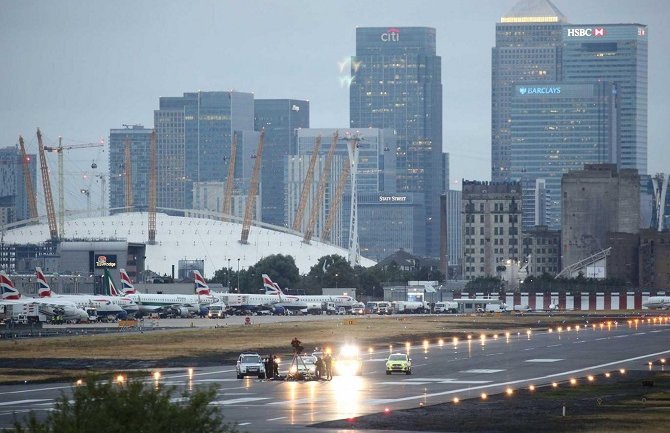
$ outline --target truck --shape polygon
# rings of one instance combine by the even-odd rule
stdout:
[[[14,304],[10,305],[2,305],[4,311],[0,311],[0,315],[4,321],[8,321],[15,324],[26,325],[30,324],[45,323],[47,320],[47,315],[48,309],[45,305],[31,304]]]
[[[435,305],[434,312],[438,314],[451,313],[457,313],[458,311],[458,303],[453,301],[444,301],[440,302],[437,302]]]
[[[422,302],[418,301],[393,301],[392,304],[392,309],[394,313],[407,314],[411,314],[422,313],[427,311],[426,305]]]

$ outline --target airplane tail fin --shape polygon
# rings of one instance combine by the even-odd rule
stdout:
[[[263,284],[266,294],[281,294],[282,292],[277,283],[273,282],[267,274],[262,274]]]
[[[125,269],[121,268],[120,270],[120,274],[122,290],[123,294],[133,294],[137,292],[133,285],[130,278]],[[110,294],[113,283],[110,278]],[[116,290],[115,286],[113,290]],[[117,292],[118,294],[118,289]]]
[[[193,270],[194,279],[195,285],[195,290],[196,294],[201,295],[210,295],[210,289],[204,278],[198,270]]]
[[[40,267],[36,267],[35,271],[36,273],[36,279],[38,286],[38,297],[48,297],[52,296],[52,292],[48,283],[45,275],[42,271]]]
[[[9,277],[4,271],[0,271],[0,291],[3,300],[16,300],[20,299],[21,295],[20,294]]]

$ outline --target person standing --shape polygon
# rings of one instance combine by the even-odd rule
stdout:
[[[324,360],[326,377],[327,380],[332,380],[332,357],[330,353],[326,353],[324,356]]]
[[[320,380],[323,375],[324,365],[324,363],[321,357],[317,356],[316,359],[315,366],[315,370],[316,380]]]
[[[264,359],[265,369],[266,379],[272,379],[273,377],[273,360],[272,362],[273,355],[271,354]]]

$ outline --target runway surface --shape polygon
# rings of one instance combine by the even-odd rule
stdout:
[[[192,373],[185,369],[162,370],[158,384],[177,386],[181,389],[193,389],[199,385],[215,383],[220,387],[213,405],[220,407],[227,421],[236,421],[244,431],[257,432],[298,431],[332,431],[309,427],[314,423],[397,409],[452,402],[456,399],[479,398],[482,393],[490,395],[517,389],[556,383],[560,386],[586,386],[588,375],[597,375],[596,381],[605,381],[604,373],[625,374],[626,369],[658,369],[663,367],[648,365],[670,355],[670,325],[666,322],[625,321],[559,329],[555,328],[550,331],[506,334],[471,335],[471,339],[426,341],[420,345],[395,347],[372,351],[363,346],[363,375],[350,377],[335,376],[332,381],[308,382],[268,381],[253,378],[236,379],[234,364],[194,369]],[[52,409],[61,392],[71,389],[71,383],[0,386],[0,428],[10,427],[15,413],[19,417],[31,410],[44,413]],[[412,361],[413,375],[385,375],[385,360],[389,353],[409,351]],[[288,360],[281,360],[280,373],[288,367]],[[575,385],[568,382],[573,378],[578,380]]]

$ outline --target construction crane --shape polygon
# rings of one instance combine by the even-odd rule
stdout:
[[[258,192],[260,170],[264,140],[265,131],[261,130],[260,136],[256,154],[254,166],[247,198],[246,202],[246,206],[241,236],[240,243],[247,244],[253,214],[255,206],[257,192]]]
[[[316,141],[309,164],[301,193],[299,204],[293,224],[293,230],[297,231],[301,231],[302,222],[310,188],[313,180],[315,164],[319,153],[321,142],[321,137],[320,135],[316,137]]]
[[[43,144],[41,132],[39,128],[37,128],[38,149],[39,153],[40,165],[47,213],[47,217],[51,240],[57,241],[59,237],[56,222],[55,213],[47,163],[45,153],[45,147]]]
[[[125,207],[127,212],[131,212],[133,204],[132,187],[132,171],[131,150],[130,141],[127,137],[124,142],[124,169],[125,191]]]
[[[32,180],[30,173],[29,159],[26,153],[23,137],[19,135],[19,141],[24,178],[26,192],[28,199],[28,204],[30,216],[31,219],[35,219],[38,218],[38,214],[36,200],[35,192],[33,187]]]
[[[222,211],[223,215],[230,215],[232,207],[232,196],[233,190],[235,169],[237,148],[237,137],[235,133],[233,134],[231,145],[231,151],[229,164],[227,177],[224,192]]]
[[[157,157],[156,134],[155,129],[151,132],[150,143],[150,153],[149,182],[149,192],[148,215],[148,237],[149,235],[148,244],[156,244],[156,225],[157,177],[156,168],[157,170]]]
[[[333,223],[341,205],[344,189],[346,185],[346,182],[350,174],[350,162],[346,160],[341,171],[337,187],[332,201],[327,219],[322,231],[321,236],[321,241],[330,240]]]
[[[326,186],[330,173],[332,162],[336,148],[338,136],[337,130],[332,137],[331,145],[328,152],[321,176],[320,176],[317,190],[317,194],[311,209],[309,222],[305,231],[303,241],[305,243],[309,243],[313,234],[314,229],[320,208],[320,205],[324,198]]]
[[[64,185],[63,150],[76,149],[81,148],[100,147],[104,146],[104,142],[86,143],[82,144],[64,145],[62,143],[62,137],[59,137],[59,145],[56,147],[44,146],[44,151],[56,152],[58,156],[58,181],[59,215],[59,227],[61,236],[64,236],[64,216],[65,212],[64,195]]]

